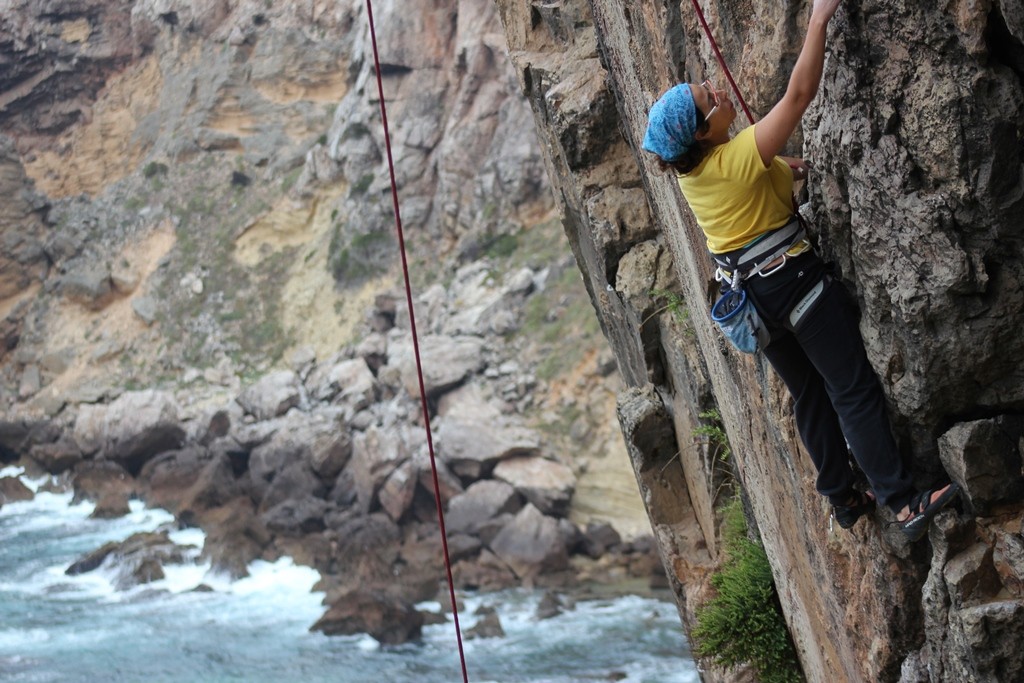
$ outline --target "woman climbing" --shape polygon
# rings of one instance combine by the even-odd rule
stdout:
[[[742,286],[771,336],[762,350],[793,396],[796,426],[818,472],[816,489],[832,503],[834,520],[848,529],[878,501],[895,512],[897,525],[910,540],[918,540],[926,533],[929,522],[959,492],[956,483],[917,492],[901,460],[887,418],[883,392],[866,356],[852,299],[812,249],[792,208],[793,181],[807,177],[807,162],[778,156],[818,90],[823,68],[827,27],[841,0],[814,0],[807,34],[784,95],[763,119],[731,138],[729,131],[737,112],[731,100],[709,82],[676,85],[652,106],[642,148],[657,155],[663,168],[676,174],[683,194],[707,239],[707,244],[725,280]],[[849,460],[850,451],[868,480],[870,491],[858,492]]]

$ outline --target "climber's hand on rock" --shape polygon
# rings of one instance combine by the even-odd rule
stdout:
[[[806,179],[810,170],[813,166],[812,163],[804,159],[791,157],[782,157],[790,167],[792,171],[794,180],[798,181]]]
[[[842,0],[814,0],[812,8],[812,18],[817,18],[825,22],[829,21],[835,13],[841,1]]]

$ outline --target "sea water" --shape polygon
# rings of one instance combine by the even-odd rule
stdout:
[[[92,503],[71,504],[71,494],[38,492],[32,501],[5,504],[0,510],[0,681],[62,683],[113,681],[148,683],[203,683],[240,682],[450,683],[464,680],[453,622],[424,627],[421,642],[385,648],[368,636],[328,637],[308,629],[324,612],[323,594],[312,591],[320,575],[285,558],[275,563],[254,562],[247,578],[231,581],[198,560],[204,537],[197,529],[171,531],[172,541],[192,547],[193,562],[165,567],[166,578],[121,592],[113,587],[117,568],[106,565],[77,577],[64,575],[69,564],[109,541],[120,541],[137,532],[173,527],[171,514],[133,502],[130,515],[114,520],[91,520]],[[534,616],[541,596],[533,591],[506,591],[500,593],[461,595],[460,621],[464,630],[475,622],[474,611],[484,605],[496,608],[505,637],[464,640],[464,652],[469,680],[478,683],[571,683],[615,680],[630,683],[692,683],[699,680],[684,639],[675,606],[667,601],[635,596],[579,602],[554,618],[539,620]],[[8,467],[0,476],[19,476],[21,471]]]

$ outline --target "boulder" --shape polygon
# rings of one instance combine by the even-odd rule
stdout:
[[[296,537],[323,531],[326,527],[324,518],[329,505],[325,500],[308,496],[295,499],[287,499],[261,514],[261,518],[271,532]]]
[[[15,459],[19,456],[28,452],[36,445],[56,441],[60,435],[60,428],[52,422],[46,419],[26,418],[15,416],[0,417],[0,460]]]
[[[1004,531],[998,531],[993,553],[993,563],[1003,585],[1011,595],[1017,598],[1024,598],[1024,538],[1019,534],[1015,534]]]
[[[135,491],[127,487],[117,488],[109,487],[101,492],[93,511],[89,517],[96,519],[113,519],[123,517],[130,513],[130,502]]]
[[[315,435],[310,445],[309,458],[309,463],[318,476],[325,481],[333,481],[347,464],[352,454],[352,439],[350,433],[344,430],[339,423],[336,429],[322,432]]]
[[[201,557],[210,561],[212,570],[224,572],[233,579],[243,578],[249,575],[248,567],[251,562],[260,557],[272,538],[265,524],[255,513],[254,504],[247,496],[237,498],[218,508],[207,511],[202,516],[202,523],[206,536]]]
[[[568,568],[568,553],[564,544],[557,519],[542,514],[533,504],[527,504],[498,534],[490,544],[491,550],[522,579],[533,577],[551,572],[558,572]]]
[[[457,292],[457,302],[450,314],[442,321],[441,330],[444,334],[457,335],[464,334],[481,336],[509,334],[517,329],[517,310],[521,304],[522,298],[533,286],[532,272],[526,268],[507,276],[507,282],[500,286],[495,283],[491,266],[486,261],[474,261],[458,270],[449,291]]]
[[[420,430],[398,425],[388,429],[381,427],[371,427],[364,432],[355,435],[353,442],[353,454],[347,469],[352,473],[359,508],[365,512],[369,510],[376,499],[377,493],[394,471],[411,458],[414,452],[425,438]]]
[[[131,301],[131,307],[133,312],[147,325],[151,325],[157,321],[158,315],[158,302],[154,297],[147,295],[135,296]]]
[[[62,438],[55,442],[33,445],[29,452],[30,457],[46,471],[52,474],[58,474],[72,469],[84,459],[81,450],[72,438]]]
[[[542,597],[538,604],[534,617],[538,620],[544,620],[558,616],[563,613],[565,606],[564,602],[558,594],[552,591],[547,591]]]
[[[522,508],[522,501],[512,486],[506,482],[491,480],[481,480],[471,485],[462,493],[452,498],[449,502],[445,517],[447,531],[454,533],[476,534],[482,526],[499,515],[506,513],[516,513]]]
[[[589,522],[583,535],[583,551],[592,558],[598,558],[605,554],[608,550],[620,545],[622,541],[620,534],[616,531],[612,525],[606,522]]]
[[[73,265],[59,280],[58,291],[70,300],[80,304],[91,310],[101,310],[111,299],[113,288],[109,270],[100,264],[79,262]]]
[[[508,565],[488,549],[484,547],[475,558],[458,561],[453,568],[453,574],[459,577],[460,585],[480,590],[498,590],[522,584],[516,575]]]
[[[418,474],[421,487],[433,495],[435,487],[434,476],[434,469],[436,469],[438,487],[442,505],[446,505],[453,497],[463,492],[464,488],[459,478],[455,476],[443,461],[435,455],[432,468],[429,450],[421,449],[415,452],[413,456],[413,468]]]
[[[274,431],[262,433],[263,441],[254,447],[248,460],[248,466],[252,474],[254,490],[260,499],[265,495],[266,489],[277,474],[292,464],[298,462],[302,463],[325,484],[332,484],[352,456],[352,438],[344,428],[337,414],[326,412],[305,413],[293,411],[284,416],[274,420]],[[249,443],[258,443],[255,438]]]
[[[106,499],[105,505],[116,505],[115,501],[121,498],[128,500],[136,494],[136,482],[125,469],[116,463],[108,461],[85,461],[76,467],[72,474],[73,502],[77,503],[86,500],[98,502]]]
[[[237,477],[229,455],[211,452],[209,460],[205,462],[194,481],[181,493],[178,506],[178,515],[186,518],[202,514],[206,511],[223,505],[246,492],[246,488]]]
[[[254,493],[254,499],[258,504],[258,508],[262,513],[287,501],[297,501],[312,497],[321,499],[327,494],[327,487],[305,462],[300,460],[287,463],[281,471],[276,473],[266,487],[262,489],[262,494]]]
[[[505,637],[505,633],[498,614],[492,611],[484,615],[470,628],[466,632],[466,639],[471,640],[479,638],[494,638]]]
[[[333,602],[327,612],[309,630],[322,632],[327,635],[351,635],[367,633],[384,645],[395,645],[419,639],[424,619],[423,615],[410,604],[386,595],[355,590],[341,596]]]
[[[378,493],[378,497],[382,507],[395,522],[399,522],[405,515],[412,504],[419,480],[411,460],[400,464],[385,480]]]
[[[139,473],[137,480],[144,491],[144,497],[150,505],[167,509],[175,514],[180,514],[183,510],[186,494],[200,479],[206,469],[214,459],[214,455],[203,447],[189,447],[183,449],[165,452],[147,463]],[[204,495],[200,499],[217,497]],[[208,483],[200,488],[208,488]]]
[[[437,454],[458,477],[474,480],[488,477],[498,462],[511,457],[537,454],[540,449],[540,438],[536,433],[516,422],[505,419],[496,418],[492,421],[482,422],[475,420],[470,416],[459,414],[449,414],[443,420],[439,420],[436,429]]]
[[[570,468],[558,462],[537,456],[511,458],[498,463],[493,472],[494,478],[508,483],[512,486],[543,513],[560,517],[565,516],[568,512],[570,500],[575,489],[576,478]]]
[[[166,531],[136,533],[121,542],[110,542],[96,550],[82,556],[65,570],[66,575],[76,575],[92,571],[105,564],[116,568],[115,587],[119,590],[125,590],[134,586],[158,580],[164,577],[162,566],[169,564],[182,564],[190,561],[192,548],[178,545],[171,541]]]
[[[17,477],[8,476],[0,478],[0,506],[9,503],[24,501],[31,501],[34,497],[34,493]]]
[[[985,543],[977,543],[950,559],[943,569],[943,574],[954,608],[989,600],[999,593],[1002,587],[1001,581],[993,563],[993,550]]]
[[[366,361],[361,357],[353,359],[340,361],[324,369],[316,368],[307,380],[307,386],[312,396],[318,400],[331,402],[349,407],[353,413],[366,407],[376,400],[377,382]]]
[[[424,387],[428,397],[435,397],[459,385],[471,375],[483,368],[484,362],[482,356],[484,341],[479,337],[428,335],[420,339],[420,356],[423,373]],[[395,335],[389,343],[389,365],[398,369],[402,384],[410,397],[418,399],[420,395],[419,382],[411,338],[406,335]]]
[[[179,421],[179,407],[170,393],[152,390],[124,393],[108,406],[81,406],[73,431],[75,442],[85,454],[95,453],[99,456],[118,463],[131,473],[136,474],[149,459],[162,452],[180,448],[186,434]]]
[[[19,398],[25,399],[34,395],[41,389],[43,380],[41,375],[39,366],[35,364],[31,364],[26,366],[22,374],[18,392]]]
[[[279,370],[265,375],[252,385],[246,388],[237,398],[238,403],[250,414],[258,420],[266,420],[283,415],[292,408],[300,405],[301,399],[300,381],[298,375],[290,370]]]

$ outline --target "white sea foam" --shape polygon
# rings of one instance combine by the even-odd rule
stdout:
[[[208,562],[196,563],[206,537],[197,529],[170,530],[172,541],[193,548],[185,565],[164,565],[165,578],[124,591],[114,589],[119,569],[110,561],[78,577],[63,574],[69,564],[108,541],[120,541],[139,531],[153,531],[173,521],[171,514],[133,501],[130,514],[117,520],[91,520],[92,504],[70,506],[71,494],[38,493],[35,500],[0,508],[0,543],[12,542],[0,560],[0,613],[12,619],[0,622],[0,667],[19,681],[96,681],[115,669],[131,680],[163,680],[173,683],[198,680],[246,680],[255,683],[292,679],[298,670],[309,683],[337,680],[340,670],[345,681],[449,682],[458,668],[453,620],[424,628],[422,645],[386,648],[369,636],[329,637],[307,630],[323,613],[323,594],[312,590],[320,577],[314,569],[296,565],[291,558],[251,563],[249,577],[235,581],[211,570]],[[515,591],[503,594],[461,594],[460,620],[465,630],[477,622],[474,612],[481,606],[495,606],[507,635],[503,638],[470,640],[464,645],[473,680],[542,683],[577,683],[617,673],[627,682],[696,683],[698,675],[684,657],[685,648],[672,604],[637,598],[582,602],[554,619],[536,620],[538,593]],[[427,601],[419,608],[440,611],[439,601]],[[213,589],[208,592],[193,591],[201,583]]]
[[[0,478],[13,477],[21,477],[24,473],[24,468],[19,466],[12,466],[14,465],[0,468]]]
[[[46,643],[51,639],[51,635],[47,630],[42,628],[20,629],[9,629],[0,629],[0,651],[17,652]]]

